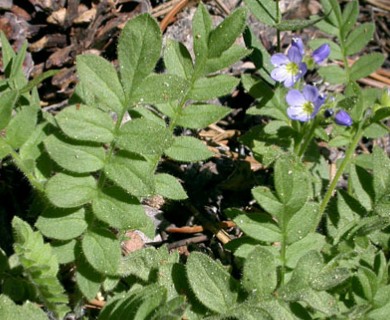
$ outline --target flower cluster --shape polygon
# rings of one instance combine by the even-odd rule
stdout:
[[[271,73],[272,79],[283,84],[287,88],[291,88],[303,78],[308,69],[313,69],[314,64],[320,64],[327,59],[330,54],[330,46],[326,44],[321,45],[310,54],[305,56],[305,50],[303,42],[301,38],[293,38],[291,45],[286,54],[278,53],[272,55],[271,62],[275,68]],[[317,114],[325,101],[325,97],[319,93],[317,88],[311,85],[305,85],[302,91],[295,89],[290,89],[286,96],[286,101],[289,105],[287,112],[290,119],[306,122],[314,118]],[[334,117],[336,123],[343,126],[352,126],[352,120],[348,113],[344,110],[339,110]]]

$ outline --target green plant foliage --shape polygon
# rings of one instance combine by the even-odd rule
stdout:
[[[95,180],[91,176],[83,177],[76,177],[64,174],[65,173],[59,173],[51,178],[48,182],[46,186],[46,193],[49,200],[55,205],[60,208],[72,208],[80,206],[89,202],[96,197],[97,188]]]
[[[143,157],[133,154],[119,153],[114,157],[112,158],[110,162],[105,166],[104,171],[108,178],[112,180],[115,184],[135,196],[147,196],[153,194],[155,190],[155,186],[154,177],[151,171],[151,165]]]
[[[240,8],[236,10],[219,24],[215,29],[210,32],[208,42],[208,57],[213,58],[221,56],[221,54],[232,46],[238,35],[242,33],[245,25],[246,16],[246,12],[245,8]]]
[[[120,78],[127,100],[129,100],[134,92],[141,83],[152,71],[160,56],[161,46],[161,33],[158,25],[156,22],[150,15],[144,14],[137,17],[129,21],[124,28],[121,34],[118,45],[118,55],[120,66]]]
[[[184,108],[179,116],[176,120],[176,124],[179,126],[196,129],[207,127],[209,125],[226,116],[231,111],[228,108],[214,105],[200,104],[194,104],[188,106]]]
[[[47,208],[40,216],[37,221],[35,225],[44,236],[50,238],[60,240],[70,240],[79,236],[82,235],[87,228],[87,224],[85,220],[85,208],[71,209]]]
[[[164,103],[170,101],[175,101],[178,97],[182,95],[185,89],[188,85],[185,79],[175,75],[161,74],[151,74],[142,81],[139,86],[134,92],[131,97],[131,101],[135,103],[141,103],[151,104]]]
[[[116,238],[113,233],[103,228],[98,228],[89,228],[87,232],[85,233],[81,243],[82,245],[83,252],[89,263],[98,271],[106,275],[117,275],[119,267],[121,252]]]
[[[91,107],[83,105],[74,105],[66,108],[55,117],[56,121],[64,133],[69,137],[76,140],[96,142],[105,143],[109,143],[113,140],[114,136],[113,137],[114,123],[108,114]]]
[[[223,313],[235,303],[237,299],[237,283],[223,267],[219,264],[203,254],[194,252],[190,256],[186,266],[186,271],[189,284],[197,299],[205,306],[211,310],[219,313]]]
[[[277,15],[277,10],[272,0],[261,1],[257,0],[245,0],[245,2],[248,7],[253,15],[261,22],[270,26],[275,26],[279,18]]]
[[[276,264],[275,259],[273,254],[263,247],[257,246],[247,257],[244,266],[243,286],[250,292],[254,292],[257,296],[258,295],[262,297],[267,297],[275,290],[277,283]]]
[[[143,208],[137,198],[129,195],[121,189],[116,187],[110,187],[102,190],[95,199],[92,200],[92,210],[97,219],[108,224],[109,226],[120,229],[120,230],[133,229],[141,230],[150,237],[152,237],[154,233],[154,227],[151,220],[145,215]]]
[[[22,107],[20,111],[13,117],[7,127],[7,141],[12,147],[16,149],[22,146],[27,140],[30,136],[34,130],[37,120],[37,116],[38,110],[37,106],[28,106]]]
[[[53,135],[44,140],[45,147],[50,157],[59,165],[63,168],[71,172],[81,173],[85,173],[97,171],[103,168],[104,165],[105,155],[104,149],[100,146],[76,143],[70,140],[61,139]]]
[[[168,129],[149,120],[142,118],[140,119],[135,119],[126,123],[121,127],[117,141],[117,145],[125,150],[145,155],[152,154],[160,154],[172,144],[173,140],[172,135]]]
[[[180,161],[186,162],[206,160],[208,158],[212,156],[212,154],[207,148],[204,143],[199,140],[195,138],[191,137],[181,136],[183,137],[176,137],[171,147],[165,150],[165,154],[169,157],[175,160]]]
[[[27,319],[46,320],[47,318],[46,314],[40,309],[35,305],[28,301],[22,306],[16,304],[10,299],[6,296],[2,294],[0,297],[0,315],[2,319],[7,320],[22,320]]]
[[[109,319],[123,319],[124,315],[128,319],[140,320],[150,317],[160,305],[164,304],[166,300],[166,294],[165,289],[156,285],[152,285],[139,290],[131,291],[124,299],[115,299],[105,306],[98,319],[100,320]]]
[[[382,54],[376,53],[371,53],[373,54],[366,55],[362,57],[357,61],[355,62],[351,68],[351,79],[353,80],[357,80],[361,78],[365,77],[369,75],[379,68],[383,63],[384,61],[384,57]]]
[[[116,71],[112,64],[106,60],[98,56],[90,55],[81,55],[77,57],[77,71],[79,76],[85,87],[85,90],[94,94],[97,103],[105,105],[107,107],[111,108],[117,112],[121,111],[124,98],[124,93]]]
[[[191,99],[200,101],[212,99],[215,97],[226,95],[231,93],[232,89],[237,86],[239,80],[234,77],[227,75],[216,75],[218,76],[200,78],[195,82],[193,87],[190,93],[189,98]]]
[[[167,69],[169,73],[177,75],[185,79],[190,80],[193,72],[193,62],[190,54],[186,47],[182,43],[172,40],[168,40],[164,53],[164,62]]]
[[[162,174],[158,174],[155,176],[156,182],[156,189],[157,193],[167,198],[177,200],[183,200],[187,198],[187,195],[185,191],[181,185],[177,180],[176,178],[168,174],[166,174],[160,173]]]
[[[23,268],[29,280],[35,288],[37,299],[58,316],[63,317],[68,310],[67,306],[68,300],[66,296],[63,292],[64,290],[57,278],[58,268],[58,263],[56,257],[53,253],[49,244],[44,244],[42,236],[39,232],[33,232],[30,226],[25,222],[18,218],[14,218],[12,224],[15,235],[14,249]]]
[[[390,93],[387,89],[361,88],[359,82],[382,65],[384,56],[376,52],[360,56],[360,50],[369,45],[375,32],[373,22],[359,23],[359,1],[321,0],[322,14],[303,20],[284,20],[279,1],[246,0],[243,7],[234,11],[215,27],[205,4],[200,3],[192,20],[193,53],[179,41],[164,39],[157,21],[149,14],[141,14],[125,23],[118,41],[118,60],[114,64],[100,56],[85,54],[77,56],[76,68],[79,81],[68,105],[54,115],[41,108],[37,85],[58,71],[52,70],[29,80],[22,71],[28,47],[25,42],[16,54],[4,34],[0,33],[3,77],[0,81],[0,153],[2,174],[0,190],[12,194],[8,174],[13,165],[32,186],[29,212],[24,212],[24,201],[11,213],[7,204],[0,208],[1,232],[7,236],[7,217],[13,216],[14,248],[0,249],[0,319],[33,319],[63,319],[69,310],[78,315],[85,302],[103,295],[106,303],[102,310],[84,314],[86,319],[287,319],[387,319],[390,308],[389,242],[390,218],[390,161],[386,152],[375,145],[369,153],[356,151],[362,138],[379,139],[389,133],[386,122],[390,115]],[[230,194],[221,178],[226,167],[222,165],[223,157],[205,163],[204,168],[215,164],[216,190],[206,199],[191,198],[202,194],[189,186],[187,168],[198,168],[193,163],[211,158],[214,154],[198,132],[227,116],[234,109],[221,105],[242,81],[240,87],[254,99],[250,107],[239,106],[245,124],[257,123],[228,146],[241,157],[253,156],[260,164],[257,172],[235,170],[228,180],[240,187],[238,208],[226,208]],[[162,212],[151,219],[145,211],[156,195],[168,199],[161,211],[177,208],[174,201],[207,206],[217,198],[219,209],[237,225],[224,246],[216,245],[222,230],[205,245],[188,245],[188,256],[171,249],[177,245],[154,242],[132,252],[130,233],[154,240]],[[283,31],[301,30],[310,25],[329,35],[324,39],[313,39],[301,57],[311,74],[338,87],[332,94],[325,85],[320,98],[300,104],[314,94],[301,94],[307,79],[305,72],[290,87],[278,77],[278,73],[290,78],[292,70],[271,64],[283,59],[281,49],[285,47]],[[276,46],[270,54],[257,36],[246,24],[248,11],[262,23],[275,30]],[[256,68],[236,77],[222,71],[248,56]],[[331,147],[342,148],[337,164],[327,152]],[[246,49],[237,43],[243,32]],[[342,65],[336,63],[328,64],[326,59],[343,61]],[[360,57],[352,64],[350,58],[357,53]],[[195,218],[204,223],[201,211]],[[308,118],[298,118],[303,112]]]
[[[2,106],[0,110],[0,129],[4,129],[8,124],[11,119],[11,116],[12,110],[19,96],[17,91],[13,90],[12,90],[1,93],[0,98],[2,102]]]

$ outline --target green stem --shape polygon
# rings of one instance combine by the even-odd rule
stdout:
[[[286,270],[286,257],[287,241],[287,237],[286,222],[285,224],[282,218],[280,225],[282,237],[281,242],[280,256],[281,262],[281,266],[280,283],[281,287],[284,283]]]
[[[345,156],[340,165],[333,179],[330,184],[324,197],[320,205],[320,214],[323,214],[331,198],[339,180],[339,179],[343,173],[347,165],[354,154],[356,148],[358,144],[362,137],[365,126],[362,123],[355,134],[355,135],[346,152]]]
[[[30,183],[34,188],[40,192],[44,192],[44,186],[34,175],[25,165],[23,161],[15,150],[11,149],[13,150],[10,153],[17,168],[26,176]]]
[[[308,146],[314,135],[315,130],[317,126],[317,122],[316,118],[314,119],[313,119],[309,130],[305,133],[303,140],[303,142],[300,146],[299,150],[297,154],[300,158],[303,156]]]
[[[277,18],[276,24],[279,24],[281,22],[280,11],[279,4],[280,0],[276,0],[275,2],[276,8],[276,20]],[[277,29],[276,31],[277,33],[277,52],[280,52],[281,50],[281,37],[280,30]]]
[[[121,112],[118,116],[114,129],[114,135],[116,138],[118,134],[124,117],[126,113],[128,108],[127,106],[129,105],[128,101],[130,101],[130,97],[125,103],[123,103]],[[110,145],[108,149],[106,158],[105,159],[105,163],[109,163],[110,162],[115,150],[116,146],[115,139],[114,140]],[[98,190],[102,189],[105,183],[106,179],[106,175],[102,173],[99,177],[97,182]]]

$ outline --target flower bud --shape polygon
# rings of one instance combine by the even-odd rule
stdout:
[[[345,126],[351,126],[353,122],[351,117],[350,116],[346,111],[342,110],[339,110],[335,116],[335,121],[338,125]]]
[[[298,37],[294,38],[293,37],[291,45],[297,48],[301,54],[303,56],[305,52],[304,47],[304,45],[302,39]]]
[[[320,46],[320,47],[313,51],[312,56],[313,60],[318,64],[324,61],[330,54],[330,47],[328,44],[324,44]]]

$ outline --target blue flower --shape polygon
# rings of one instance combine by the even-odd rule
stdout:
[[[297,120],[302,122],[306,122],[310,120],[315,117],[325,100],[325,98],[320,95],[317,88],[310,85],[306,85],[301,92],[295,89],[289,91],[286,96],[286,101],[289,106],[287,110],[288,117],[293,120]]]
[[[303,42],[301,38],[295,37],[297,38],[292,38],[292,42],[291,45],[299,49],[299,51],[303,57],[305,53],[304,45]]]
[[[345,111],[343,110],[341,110],[337,112],[335,116],[335,121],[338,125],[345,126],[351,126],[353,123],[353,121],[349,114]]]
[[[303,55],[301,54],[299,49],[295,46],[291,46],[286,55],[279,53],[274,54],[271,58],[271,62],[276,68],[271,72],[271,76],[275,81],[282,82],[285,87],[291,87],[306,73],[307,69],[306,64],[302,62]]]
[[[315,62],[315,63],[319,64],[325,60],[326,59],[327,59],[330,54],[330,46],[327,44],[323,44],[315,50],[313,52],[311,56]]]

